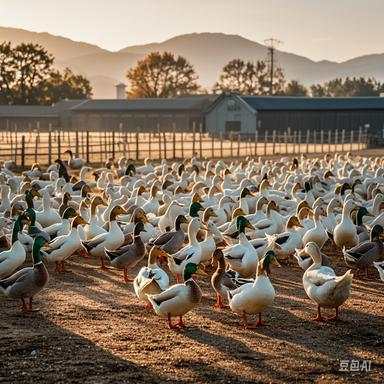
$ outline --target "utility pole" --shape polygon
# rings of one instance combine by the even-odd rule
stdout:
[[[266,45],[268,52],[268,60],[270,67],[270,79],[269,92],[270,96],[273,96],[274,70],[275,72],[275,59],[276,61],[275,55],[276,47],[281,44],[283,42],[275,38],[265,39],[264,41]]]

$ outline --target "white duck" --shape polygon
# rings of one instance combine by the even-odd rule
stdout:
[[[319,321],[323,321],[324,319],[321,314],[321,308],[334,308],[336,312],[335,316],[330,319],[338,320],[338,308],[349,298],[353,276],[350,269],[343,276],[337,276],[332,268],[322,265],[322,259],[319,247],[315,243],[311,242],[305,246],[304,250],[313,259],[313,264],[304,272],[303,279],[303,283],[304,289],[309,298],[317,304],[318,308],[318,312],[317,316],[314,320]]]

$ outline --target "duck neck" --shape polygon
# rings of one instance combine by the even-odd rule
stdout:
[[[190,226],[188,229],[188,235],[189,241],[191,245],[198,245],[198,241],[196,237],[197,234],[195,229],[194,228]]]
[[[22,223],[20,215],[15,222],[13,227],[12,238],[12,244],[14,244],[17,240],[18,242],[18,233],[22,231],[23,224]]]

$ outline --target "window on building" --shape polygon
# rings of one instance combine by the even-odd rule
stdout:
[[[240,132],[241,130],[241,121],[226,121],[225,126],[225,131],[226,133],[235,132]]]
[[[229,99],[227,103],[227,110],[230,111],[236,111],[240,110],[240,106],[239,105],[236,101],[237,100],[231,99]]]

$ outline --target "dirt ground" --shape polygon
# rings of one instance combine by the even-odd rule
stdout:
[[[0,298],[0,383],[160,383],[167,382],[190,383],[293,383],[384,383],[384,284],[378,278],[377,273],[369,280],[355,279],[351,297],[341,311],[341,321],[337,323],[317,323],[310,320],[315,314],[315,306],[306,296],[301,284],[302,272],[296,265],[273,270],[272,279],[277,295],[274,305],[264,316],[266,325],[255,330],[245,330],[240,325],[239,319],[228,310],[220,311],[213,309],[213,293],[206,278],[199,280],[205,294],[201,306],[184,317],[188,328],[179,332],[168,330],[164,320],[145,309],[134,295],[132,285],[123,283],[121,271],[102,271],[96,267],[96,262],[74,257],[68,266],[70,271],[58,276],[50,265],[51,278],[47,287],[34,301],[39,311],[28,315],[21,314],[18,302]],[[371,372],[340,372],[340,363],[344,360],[371,360]],[[337,272],[341,273],[346,270],[342,263],[332,260],[338,265]]]

